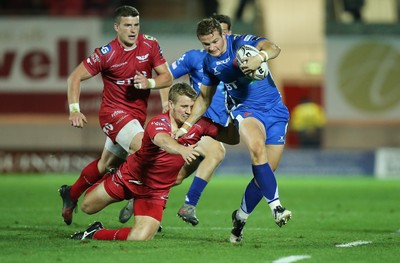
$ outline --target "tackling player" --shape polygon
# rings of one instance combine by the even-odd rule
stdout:
[[[228,129],[216,124],[203,116],[192,128],[187,135],[176,140],[172,137],[174,132],[179,129],[189,116],[197,95],[196,91],[186,83],[177,83],[172,86],[169,95],[168,105],[169,111],[154,117],[148,123],[145,129],[142,146],[137,152],[129,156],[127,160],[112,174],[107,174],[100,183],[89,188],[81,203],[82,210],[88,214],[95,214],[110,204],[126,199],[134,198],[134,223],[132,228],[124,228],[113,230],[104,228],[101,222],[96,222],[88,227],[85,231],[73,234],[70,238],[78,240],[88,239],[107,240],[151,240],[158,231],[170,189],[175,184],[179,171],[185,163],[190,164],[200,155],[204,156],[204,148],[196,143],[204,136],[211,136],[227,143],[231,143]]]

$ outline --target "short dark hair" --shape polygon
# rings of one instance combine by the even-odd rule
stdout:
[[[214,13],[211,17],[217,20],[218,22],[227,24],[228,26],[228,30],[231,30],[232,22],[231,23],[231,18],[229,16],[221,14],[216,14]]]
[[[198,38],[201,36],[209,35],[215,33],[213,32],[218,31],[221,36],[222,34],[222,28],[220,22],[213,18],[204,18],[206,19],[202,19],[197,25],[197,29],[196,33]]]
[[[186,96],[194,100],[196,99],[198,95],[196,91],[188,84],[183,82],[179,82],[181,83],[175,83],[170,89],[168,99],[175,103],[178,101],[178,96]]]
[[[134,17],[139,16],[139,13],[137,9],[131,6],[125,5],[123,6],[121,6],[115,9],[114,14],[114,22],[118,24],[120,23],[121,17]]]

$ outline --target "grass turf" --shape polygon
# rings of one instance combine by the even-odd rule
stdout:
[[[400,181],[392,180],[381,180],[363,177],[313,177],[285,176],[279,177],[279,192],[284,206],[293,211],[293,219],[283,228],[276,227],[267,204],[263,200],[249,218],[245,228],[243,241],[239,246],[228,243],[231,224],[231,212],[239,206],[243,191],[251,177],[215,176],[204,192],[197,209],[197,215],[201,223],[195,228],[183,222],[175,215],[184,199],[185,193],[192,179],[187,179],[182,185],[172,189],[162,223],[164,229],[152,241],[144,242],[98,241],[75,241],[69,239],[69,235],[76,231],[84,230],[92,222],[99,220],[108,228],[118,228],[131,225],[133,220],[122,226],[118,221],[118,212],[125,202],[114,204],[95,215],[86,215],[80,211],[74,215],[74,220],[71,226],[64,225],[61,216],[61,200],[57,191],[60,185],[73,183],[77,175],[5,175],[0,177],[0,262],[7,262],[147,262],[269,262],[286,257],[300,255],[309,256],[301,262],[398,262],[400,255]],[[338,248],[337,244],[359,241],[370,241],[372,243],[354,247]]]

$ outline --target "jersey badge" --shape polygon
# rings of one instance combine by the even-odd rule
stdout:
[[[112,49],[110,44],[108,44],[106,45],[101,47],[100,50],[101,54],[104,55],[110,52]]]
[[[152,36],[144,34],[144,38],[149,39],[147,40],[152,40],[153,41],[157,39]]]

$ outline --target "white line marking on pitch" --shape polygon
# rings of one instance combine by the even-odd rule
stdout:
[[[273,261],[272,263],[289,263],[311,258],[311,256],[307,255],[291,255],[293,256],[283,257]]]
[[[335,246],[337,247],[352,247],[368,244],[372,243],[372,241],[366,241],[358,240],[360,241],[354,241],[354,242],[339,244]]]

